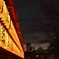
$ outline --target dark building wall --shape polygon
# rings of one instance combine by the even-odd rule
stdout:
[[[1,55],[0,53],[0,59],[22,59],[19,57],[13,56]]]
[[[22,59],[22,58],[6,50],[0,47],[0,59]]]
[[[36,53],[34,52],[25,52],[25,59],[35,59],[35,57]]]
[[[53,54],[49,53],[41,53],[37,54],[34,52],[25,52],[25,59],[55,59],[55,56]],[[38,57],[35,56],[38,55]]]

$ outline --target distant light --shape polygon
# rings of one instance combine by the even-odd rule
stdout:
[[[38,57],[38,55],[35,56]]]

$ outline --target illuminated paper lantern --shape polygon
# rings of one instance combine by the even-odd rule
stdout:
[[[10,15],[7,7],[4,0],[0,0],[0,47],[2,47],[2,48],[7,50],[13,53],[22,58],[24,58],[24,52],[23,48],[19,39],[21,38],[19,38],[14,25],[13,26],[13,22],[12,19]],[[17,24],[18,24],[18,23],[17,22]]]

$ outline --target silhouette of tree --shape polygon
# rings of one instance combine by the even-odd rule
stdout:
[[[54,26],[52,26],[53,31],[52,32],[54,32],[55,33],[56,40],[55,40],[56,42],[54,42],[50,44],[51,47],[52,45],[55,46],[55,48],[57,48],[59,50],[59,46],[58,45],[59,45],[59,9],[58,8],[56,9],[54,5],[49,5],[49,4],[42,5],[42,8],[48,11],[45,12],[45,14],[47,17],[50,17],[52,21],[53,20],[53,21],[57,21],[52,23],[54,23]],[[56,23],[57,22],[57,23]],[[54,44],[53,44],[54,43]]]
[[[26,50],[27,52],[31,52],[35,51],[35,48],[31,46],[31,43],[27,43],[26,46]]]
[[[36,51],[36,53],[44,53],[44,49],[41,47],[39,47]]]
[[[32,24],[31,30],[39,33],[41,32],[45,34],[43,35],[46,35],[46,39],[42,38],[44,40],[49,40],[54,41],[52,40],[57,40],[57,44],[56,42],[58,50],[59,48],[58,44],[59,46],[59,12],[55,7],[54,5],[43,4],[42,6],[41,4],[41,9],[44,10],[40,12],[44,13],[42,15],[44,16],[38,15],[34,16],[32,20],[33,26]],[[48,39],[47,37],[48,35]]]
[[[57,40],[54,40],[54,41],[50,43],[49,48],[48,46],[47,50],[49,53],[54,53],[54,54],[58,53],[57,42]]]
[[[42,5],[42,8],[45,9],[46,11],[44,12],[47,17],[50,17],[51,19],[48,20],[52,20],[54,24],[54,26],[51,25],[50,28],[52,28],[55,34],[56,38],[59,41],[59,26],[58,26],[59,25],[59,10],[58,9],[56,9],[54,5],[44,4],[44,5]],[[50,24],[46,24],[46,25],[50,25]],[[56,21],[56,22],[53,21]],[[57,23],[56,23],[57,22]]]

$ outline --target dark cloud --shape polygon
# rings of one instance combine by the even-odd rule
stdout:
[[[18,5],[27,5],[25,4],[29,5],[33,5],[44,4],[42,3],[47,4],[45,3],[51,4],[55,4],[59,3],[59,0],[15,0],[16,4],[19,3]]]
[[[47,21],[47,20],[43,21],[44,17],[45,17],[44,15],[45,15],[43,11],[38,11],[40,9],[41,10],[41,6],[42,4],[48,4],[53,7],[54,5],[55,9],[58,9],[59,8],[58,6],[59,6],[59,0],[15,0],[15,4],[16,4],[16,10],[17,10],[17,13],[19,18],[19,22],[21,27],[21,31],[22,31],[22,37],[23,37],[23,41],[25,45],[26,43],[31,43],[34,44],[35,48],[37,45],[40,45],[51,41],[48,40],[51,39],[51,38],[48,39],[48,37],[46,36],[46,34],[32,31],[30,29],[33,24],[31,20],[33,19],[34,16],[39,15],[40,17],[39,19],[41,19],[42,21],[46,23],[51,23],[51,21]],[[32,10],[31,12],[30,10]],[[36,9],[37,11],[35,11]],[[42,45],[43,47],[44,45]],[[34,11],[33,10],[34,10]],[[48,18],[48,17],[47,17]],[[41,26],[41,25],[40,25]],[[45,40],[44,39],[45,39]],[[47,40],[46,39],[47,39]]]

